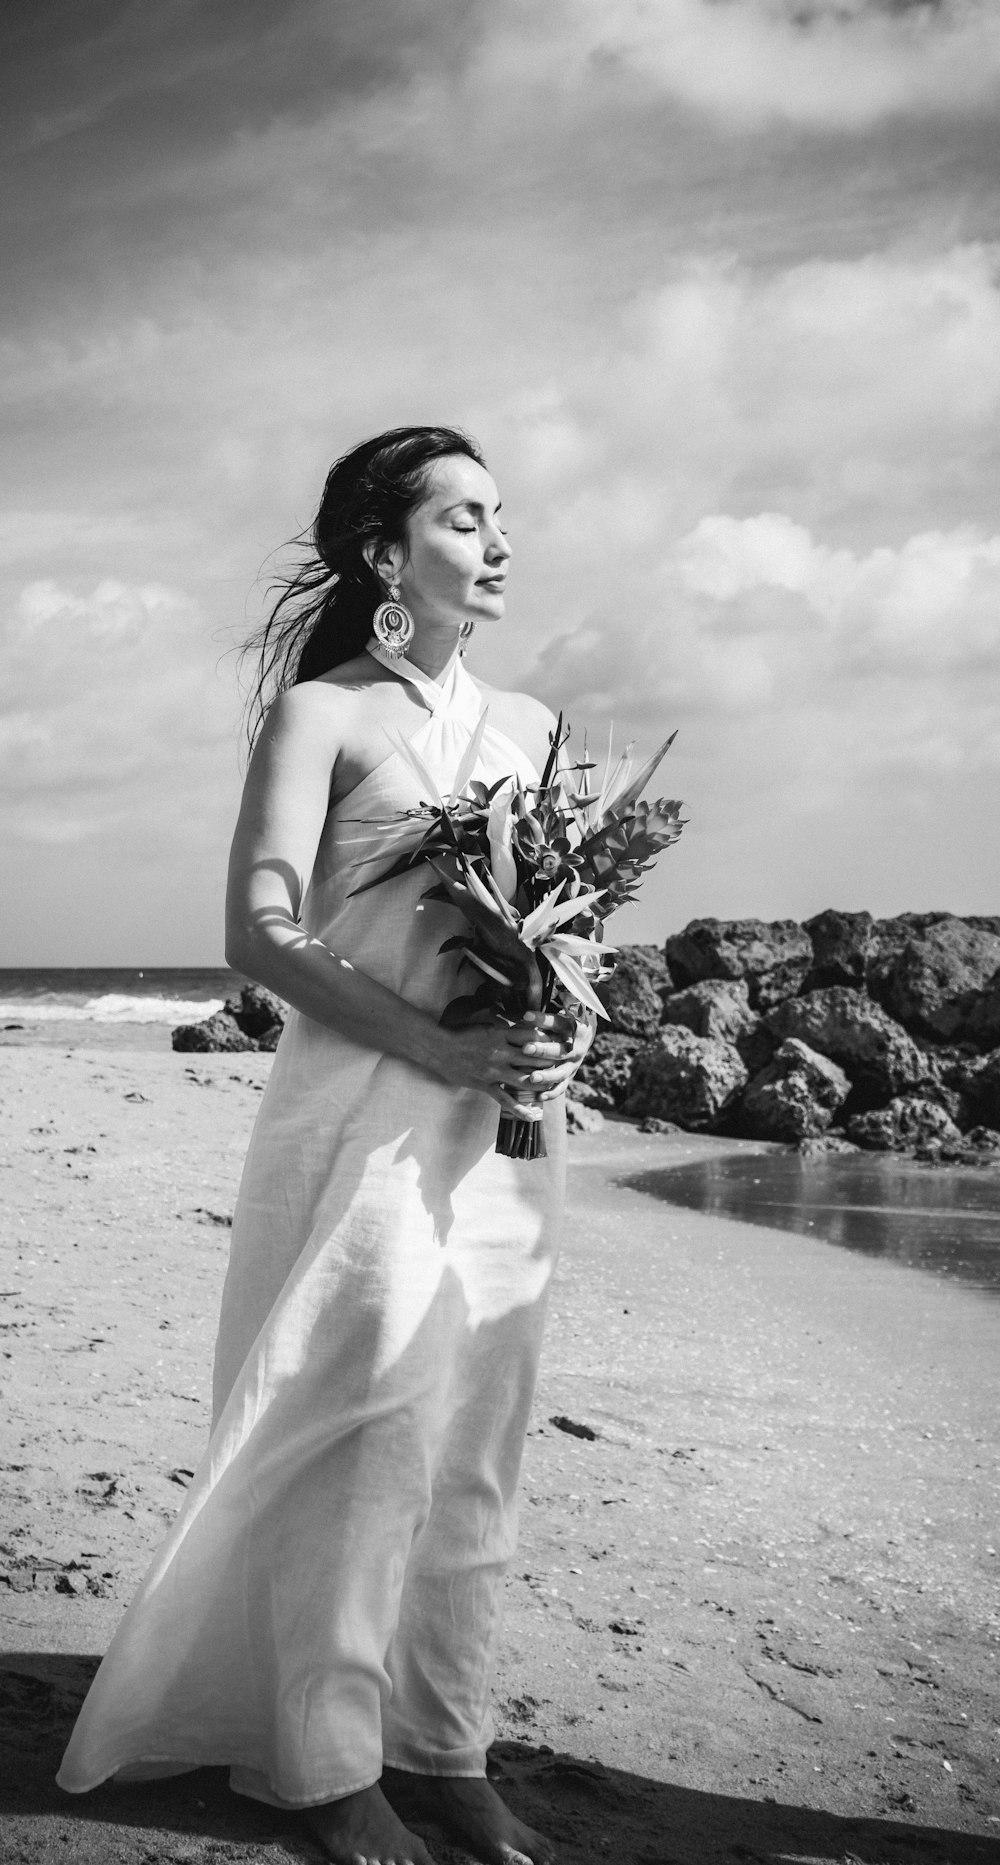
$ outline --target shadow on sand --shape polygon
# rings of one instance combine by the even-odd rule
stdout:
[[[1000,1865],[1000,1840],[886,1819],[845,1818],[821,1810],[694,1791],[519,1741],[501,1741],[492,1750],[490,1773],[517,1813],[558,1840],[560,1865],[802,1865]],[[54,1784],[54,1772],[98,1660],[82,1656],[12,1653],[0,1656],[0,1802],[4,1831],[0,1857],[14,1865],[48,1865],[49,1860],[84,1865],[181,1865],[240,1860],[242,1865],[273,1865],[277,1856],[316,1861],[321,1855],[299,1819],[230,1793],[224,1769],[206,1769],[172,1779],[117,1788],[108,1785],[82,1797],[65,1796]],[[442,1843],[433,1829],[419,1828],[442,1865],[459,1865],[468,1855]]]

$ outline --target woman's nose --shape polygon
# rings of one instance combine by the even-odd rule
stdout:
[[[494,526],[485,552],[491,561],[499,562],[507,560],[511,555],[511,547],[507,537],[498,527]]]

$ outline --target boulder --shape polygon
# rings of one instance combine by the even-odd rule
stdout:
[[[735,1046],[716,1038],[698,1037],[681,1025],[664,1026],[653,1041],[639,1048],[632,1064],[630,1091],[621,1111],[636,1118],[652,1117],[674,1121],[687,1130],[713,1130],[721,1124],[747,1082],[747,1070]]]
[[[942,911],[931,911],[922,913],[907,912],[890,918],[877,920],[875,924],[875,949],[872,961],[886,966],[909,941],[920,936],[930,928],[954,916]]]
[[[805,992],[837,984],[864,989],[869,963],[875,949],[875,919],[867,912],[848,912],[828,908],[804,923],[812,948],[812,964],[802,987]]]
[[[915,1148],[935,1148],[941,1143],[961,1143],[961,1132],[942,1107],[921,1095],[895,1096],[887,1106],[854,1116],[847,1124],[848,1136],[864,1148],[881,1151],[911,1150]]]
[[[633,1061],[642,1044],[639,1038],[622,1034],[602,1027],[598,1031],[574,1081],[574,1097],[582,1103],[606,1111],[616,1109],[628,1093]]]
[[[976,1005],[1000,969],[1000,936],[950,915],[942,915],[917,925],[917,916],[904,916],[902,922],[879,922],[878,949],[867,974],[870,992],[908,1031],[934,1041],[952,1042],[964,1035]]]
[[[852,1089],[848,1104],[851,1114],[879,1107],[897,1095],[922,1085],[927,1076],[927,1063],[911,1036],[880,1007],[859,993],[842,986],[832,986],[786,1002],[769,1011],[764,1021],[780,1043],[792,1037],[838,1064],[850,1078]]]
[[[954,1074],[966,1111],[967,1124],[1000,1131],[1000,1047],[985,1056],[956,1065]]]
[[[183,1052],[247,1052],[257,1048],[257,1043],[242,1030],[231,1015],[222,1011],[199,1023],[178,1026],[172,1030],[171,1039],[173,1050]]]
[[[566,1125],[568,1133],[586,1133],[598,1130],[606,1124],[604,1115],[596,1108],[582,1103],[575,1098],[566,1098]]]
[[[861,1149],[839,1133],[829,1132],[804,1138],[797,1143],[796,1150],[803,1158],[818,1158],[830,1156],[857,1154]]]
[[[740,1114],[740,1130],[750,1138],[792,1142],[821,1134],[831,1123],[835,1111],[846,1101],[851,1085],[848,1076],[837,1064],[792,1037],[781,1044],[766,1067],[750,1081],[743,1098]]]
[[[678,1126],[676,1122],[656,1117],[648,1116],[639,1121],[638,1126],[639,1131],[646,1134],[654,1134],[669,1135],[681,1133],[683,1129]]]
[[[598,994],[609,1013],[612,1029],[618,1033],[645,1039],[654,1035],[661,1021],[661,992],[671,988],[671,978],[665,961],[657,946],[627,945],[619,948],[612,976],[599,986]]]
[[[667,939],[664,952],[675,984],[680,990],[707,979],[745,979],[751,1008],[763,1011],[799,991],[813,961],[813,949],[808,936],[796,922],[789,920],[766,922],[756,919],[724,921],[709,918],[692,921],[682,932]]]
[[[240,993],[226,1000],[224,1008],[226,1013],[234,1019],[246,1035],[258,1039],[271,1034],[276,1026],[279,1035],[287,1012],[287,1007],[281,999],[265,988],[255,983],[242,986]],[[277,1040],[276,1034],[267,1047],[274,1047]]]
[[[736,1044],[740,1037],[756,1029],[761,1019],[750,1009],[748,984],[742,979],[708,979],[664,996],[662,1000],[662,1019],[664,1023],[683,1026],[700,1036],[715,1037]]]
[[[964,919],[966,924],[979,929],[991,932],[1000,937],[1000,916],[988,915],[965,915]]]
[[[963,1034],[982,1050],[989,1051],[1000,1045],[1000,971],[997,971],[987,982],[984,988],[971,1004],[965,1020]]]
[[[1000,1132],[984,1126],[978,1126],[961,1136],[959,1141],[943,1141],[934,1150],[935,1164],[1000,1168]]]

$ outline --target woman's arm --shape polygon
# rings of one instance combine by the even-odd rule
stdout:
[[[530,1113],[511,1098],[513,1088],[537,1087],[540,1092],[562,1084],[566,1047],[554,1030],[525,1023],[513,1029],[498,1023],[461,1031],[444,1030],[434,1018],[343,960],[301,926],[299,917],[327,811],[331,784],[350,701],[336,689],[305,683],[280,696],[269,713],[251,761],[231,853],[226,908],[226,958],[230,966],[257,980],[304,1014],[367,1047],[401,1057],[451,1083],[485,1091],[509,1113]]]

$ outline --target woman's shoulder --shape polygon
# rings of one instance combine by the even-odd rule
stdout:
[[[313,679],[304,680],[286,688],[278,694],[269,710],[269,717],[288,721],[330,718],[341,718],[369,693],[383,686],[391,677],[368,654],[363,654]]]

